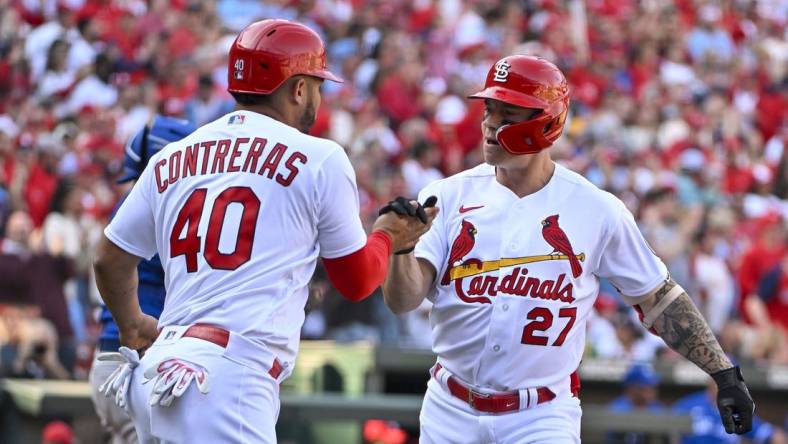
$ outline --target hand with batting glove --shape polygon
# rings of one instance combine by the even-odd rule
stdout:
[[[126,347],[120,347],[118,354],[110,354],[98,359],[123,362],[106,380],[99,388],[99,391],[107,397],[114,396],[116,404],[125,411],[127,407],[127,397],[133,371],[140,364],[140,359],[137,351]]]
[[[379,218],[373,229],[380,229],[387,232],[392,238],[392,248],[396,254],[408,254],[414,250],[416,242],[420,236],[428,231],[434,218],[438,211],[435,205],[437,202],[437,197],[433,196],[428,197],[423,205],[416,201],[399,196],[384,206],[379,211]],[[396,242],[391,232],[387,231],[388,227],[379,225],[379,222],[386,217],[388,213],[393,213],[397,216],[403,216],[396,219],[405,231],[401,237],[405,238],[406,242]],[[397,245],[403,244],[402,249]]]
[[[745,384],[739,366],[720,371],[711,375],[718,387],[717,402],[723,424],[727,433],[731,434],[735,433],[740,435],[749,432],[752,428],[752,421],[755,409],[754,402]]]

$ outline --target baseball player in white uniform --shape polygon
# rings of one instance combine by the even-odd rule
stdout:
[[[580,441],[580,382],[576,372],[584,350],[585,323],[599,290],[599,278],[608,278],[641,314],[643,324],[673,348],[713,376],[720,387],[718,402],[727,433],[743,433],[750,429],[754,405],[738,369],[729,362],[711,331],[683,289],[671,280],[665,266],[643,239],[630,212],[619,199],[551,160],[548,148],[561,134],[568,111],[568,86],[563,74],[552,63],[540,58],[520,55],[502,58],[489,70],[484,89],[470,97],[486,101],[482,125],[484,164],[427,186],[420,194],[420,201],[435,195],[441,211],[429,232],[419,240],[414,253],[393,258],[383,289],[387,305],[397,314],[417,308],[426,296],[434,305],[430,317],[434,352],[438,355],[421,411],[421,443],[575,443]]]
[[[342,81],[326,69],[325,49],[318,35],[305,26],[284,20],[267,20],[252,24],[238,35],[229,53],[229,89],[238,103],[235,111],[200,128],[182,140],[168,145],[153,157],[106,230],[94,265],[101,295],[117,323],[126,361],[101,388],[131,413],[140,442],[217,443],[276,443],[274,426],[279,412],[278,384],[290,374],[296,355],[309,283],[319,255],[333,284],[347,298],[360,301],[383,282],[391,252],[410,248],[429,227],[437,209],[420,212],[421,220],[391,212],[380,216],[368,238],[361,225],[354,172],[343,149],[336,143],[304,134],[314,122],[322,80]],[[159,253],[164,270],[167,296],[159,322],[141,311],[136,296],[136,264]]]

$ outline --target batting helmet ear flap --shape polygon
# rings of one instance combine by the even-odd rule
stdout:
[[[512,154],[518,155],[523,154],[535,154],[552,145],[553,143],[546,139],[543,134],[535,133],[532,128],[537,125],[541,126],[541,122],[546,122],[550,120],[549,116],[542,116],[538,118],[514,124],[504,125],[498,128],[496,134],[496,138],[498,142],[504,149]]]
[[[501,126],[496,133],[496,138],[499,144],[508,152],[515,155],[526,154],[534,154],[552,146],[553,142],[561,135],[568,112],[568,97],[565,101],[561,101],[551,104],[548,109],[538,115],[534,118],[523,122]]]

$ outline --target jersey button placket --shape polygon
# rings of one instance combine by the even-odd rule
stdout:
[[[486,338],[486,348],[479,365],[479,381],[491,381],[497,372],[491,362],[497,362],[509,351],[512,338],[512,317],[515,311],[511,309],[510,303],[507,299],[512,297],[499,292],[499,288],[504,277],[513,271],[511,267],[500,268],[495,272],[498,278],[495,289],[497,294],[491,298],[492,305],[489,319],[489,328]],[[512,247],[518,247],[519,242],[518,237],[520,233],[505,231],[499,234],[498,245],[498,258],[504,258],[515,257],[516,251]],[[505,220],[507,226],[515,226],[520,215],[509,214]],[[497,358],[494,360],[484,360],[484,354]]]

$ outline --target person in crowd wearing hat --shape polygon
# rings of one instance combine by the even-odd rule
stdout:
[[[608,408],[611,412],[624,413],[642,410],[658,413],[665,411],[665,405],[658,400],[658,386],[660,379],[658,375],[648,363],[635,363],[627,370],[622,382],[624,390],[622,395],[608,404]],[[630,433],[612,433],[608,435],[608,442],[631,444],[643,444],[647,442],[648,436],[642,433],[628,432]]]

